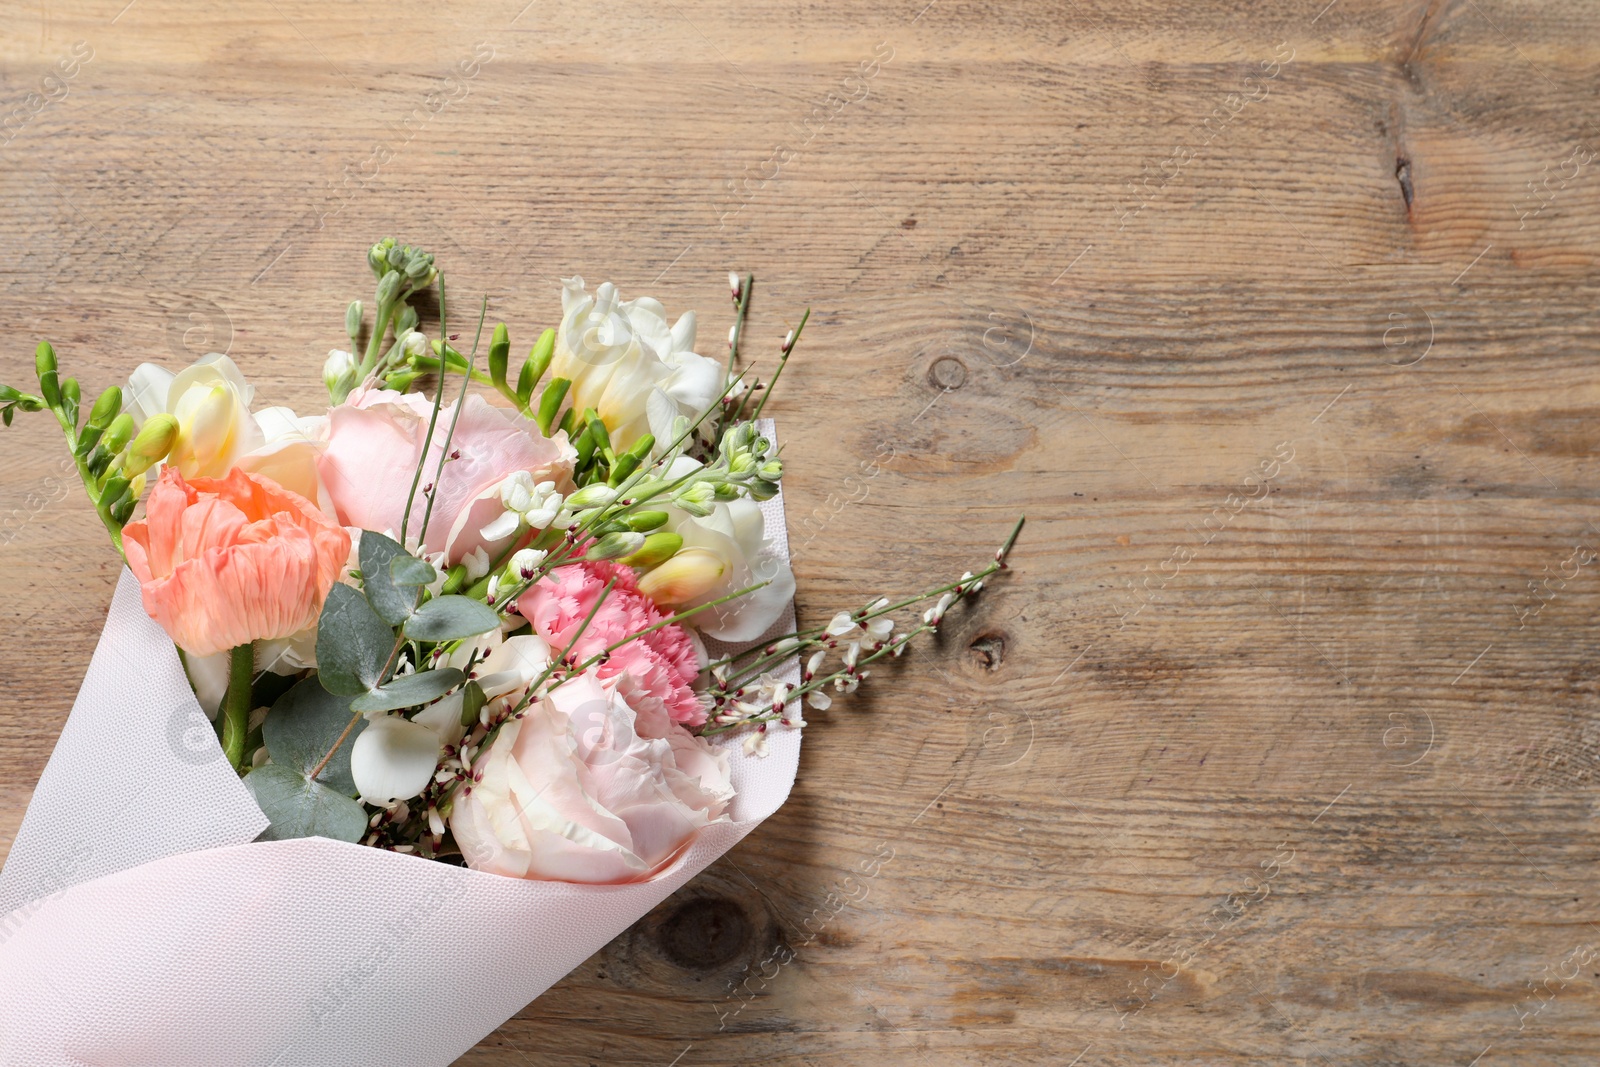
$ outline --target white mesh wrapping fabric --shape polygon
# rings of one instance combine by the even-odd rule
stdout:
[[[665,873],[648,883],[603,887],[520,881],[326,839],[251,843],[266,822],[221,758],[201,758],[210,730],[184,732],[198,712],[166,636],[144,615],[131,577],[125,574],[80,695],[41,781],[0,881],[0,905],[14,911],[0,919],[0,1064],[33,1067],[330,1067],[444,1067],[734,845],[785,801],[798,768],[799,732],[776,730],[767,759],[744,757],[738,738],[727,738],[737,796],[730,821],[707,828]],[[767,531],[787,554],[781,499],[763,505]],[[793,630],[792,605],[771,632]]]

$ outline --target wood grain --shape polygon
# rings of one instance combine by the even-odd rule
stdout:
[[[143,358],[172,363],[226,347],[269,402],[314,407],[321,356],[339,339],[343,303],[367,286],[361,248],[386,232],[433,248],[462,301],[482,293],[523,342],[555,318],[557,277],[575,272],[700,311],[705,352],[728,327],[727,269],[759,276],[749,353],[766,360],[805,305],[814,313],[775,410],[788,446],[787,496],[805,619],[980,562],[1026,510],[1016,572],[862,700],[816,715],[793,798],[761,831],[464,1057],[472,1067],[524,1064],[1591,1064],[1600,1045],[1600,927],[1594,888],[1600,735],[1596,565],[1563,562],[1600,549],[1598,360],[1600,10],[1574,2],[1107,3],[773,3],[356,5],[99,0],[71,11],[7,4],[0,48],[0,106],[25,109],[0,135],[0,380],[22,381],[39,336],[96,390]],[[0,848],[8,839],[81,680],[116,574],[89,506],[58,483],[59,441],[37,421],[4,433],[0,511],[21,517],[0,549]],[[81,40],[93,53],[61,87],[43,80]]]

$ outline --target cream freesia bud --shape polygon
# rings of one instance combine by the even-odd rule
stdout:
[[[711,551],[699,548],[691,548],[680,551],[639,579],[638,588],[660,607],[676,608],[704,595],[717,587],[726,569],[726,563]]]
[[[130,445],[123,468],[127,476],[131,478],[141,474],[168,455],[179,434],[178,420],[172,415],[161,413],[150,417]]]
[[[323,368],[323,380],[334,403],[341,403],[358,382],[359,364],[351,352],[332,348],[329,352]]]

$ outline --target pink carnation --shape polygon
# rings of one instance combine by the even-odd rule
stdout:
[[[573,662],[581,662],[628,636],[661,621],[668,616],[640,591],[632,568],[608,562],[583,562],[558,567],[519,597],[518,611],[558,654],[567,653]],[[708,715],[692,685],[700,670],[699,656],[692,638],[679,626],[670,624],[615,650],[598,669],[600,679],[618,678],[620,694],[637,715],[640,736],[656,738],[668,736],[670,721],[692,728],[703,725]],[[607,581],[615,578],[615,584],[573,649],[568,646],[594,606]]]

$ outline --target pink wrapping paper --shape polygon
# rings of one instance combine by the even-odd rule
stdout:
[[[186,681],[169,637],[143,612],[136,581],[124,570],[85,681],[0,875],[0,1064],[33,1067],[331,1067],[440,1067],[450,1063],[738,842],[785,801],[797,772],[800,732],[775,730],[766,759],[745,756],[739,737],[725,737],[737,793],[729,821],[706,828],[670,868],[649,882],[617,887],[525,882],[328,839],[253,842],[267,822],[227,763]],[[763,504],[767,535],[787,558],[781,497]],[[770,633],[794,630],[792,605]],[[787,680],[798,682],[798,661],[788,666]]]

